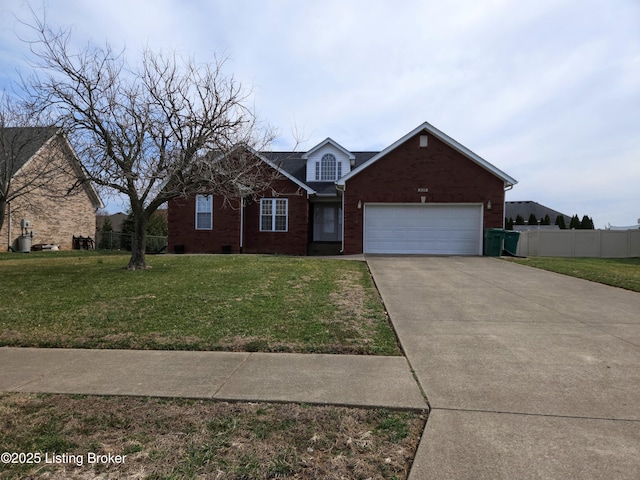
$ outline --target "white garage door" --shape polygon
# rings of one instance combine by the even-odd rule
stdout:
[[[364,243],[364,253],[413,254],[474,255],[480,255],[482,250],[482,205],[437,204],[365,204]]]

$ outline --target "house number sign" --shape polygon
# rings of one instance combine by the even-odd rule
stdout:
[[[422,188],[418,188],[417,191],[420,193],[426,193],[428,192],[428,188],[424,187],[420,187]]]

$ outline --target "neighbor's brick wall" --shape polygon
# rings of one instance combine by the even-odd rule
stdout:
[[[470,160],[432,135],[429,135],[428,147],[424,148],[419,146],[419,134],[418,134],[346,182],[344,213],[345,235],[345,254],[363,253],[363,220],[364,204],[368,202],[413,203],[421,203],[421,196],[426,196],[426,203],[481,203],[485,205],[483,223],[483,228],[503,228],[504,192],[503,181]],[[419,193],[417,188],[429,188],[427,193]],[[490,200],[492,204],[492,210],[486,210],[486,203]],[[363,209],[357,209],[358,200],[362,201]]]
[[[55,198],[45,194],[45,189],[34,190],[28,197],[20,197],[11,203],[11,236],[9,240],[9,218],[5,216],[5,224],[0,232],[0,239],[5,247],[11,246],[17,247],[16,242],[21,233],[21,219],[27,219],[32,223],[30,228],[34,233],[32,244],[56,244],[63,250],[72,250],[72,236],[81,236],[95,238],[96,226],[96,212],[91,199],[84,187],[68,195],[64,195],[75,182],[75,176],[68,167],[70,163],[66,154],[66,148],[54,141],[49,144],[51,150],[31,160],[24,168],[38,168],[38,161],[57,162],[66,168],[56,175],[53,189]],[[12,188],[17,188],[19,182],[14,184]]]

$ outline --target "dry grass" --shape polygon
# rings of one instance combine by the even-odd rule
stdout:
[[[0,424],[3,434],[0,444],[0,451],[19,452],[65,453],[83,457],[84,464],[0,465],[0,478],[45,478],[49,479],[130,478],[166,479],[199,478],[224,479],[405,479],[427,418],[420,413],[291,404],[259,404],[147,398],[14,394],[0,395]],[[127,456],[123,464],[86,464],[87,452]]]

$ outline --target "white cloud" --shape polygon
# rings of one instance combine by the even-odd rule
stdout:
[[[253,89],[256,109],[283,134],[275,148],[289,148],[295,143],[290,131],[294,127],[304,132],[307,149],[328,136],[354,150],[381,149],[426,120],[521,181],[508,195],[509,199],[536,200],[563,212],[593,215],[600,227],[610,223],[631,224],[640,216],[639,170],[640,136],[636,133],[640,122],[640,4],[634,0],[539,0],[531,3],[514,0],[425,0],[355,0],[345,1],[245,0],[168,0],[89,2],[78,0],[49,0],[49,19],[54,23],[74,26],[74,41],[80,46],[90,39],[126,46],[131,56],[147,44],[154,49],[174,49],[207,62],[215,52],[229,54],[228,71]],[[14,37],[17,27],[9,12],[24,16],[23,0],[4,0],[0,12],[0,40],[5,47],[0,54],[0,87],[5,85],[28,48]]]

